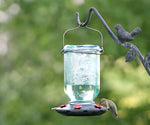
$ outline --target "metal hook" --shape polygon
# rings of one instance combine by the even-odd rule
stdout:
[[[94,12],[99,19],[102,23],[109,34],[114,41],[115,42],[121,46],[131,49],[134,51],[142,63],[149,75],[150,75],[149,59],[145,59],[148,58],[150,57],[150,56],[149,52],[145,57],[146,58],[144,58],[138,48],[134,45],[130,43],[121,43],[117,36],[114,34],[105,21],[98,11],[95,9],[97,8],[91,7],[89,11],[89,13],[87,19],[85,23],[81,23],[80,19],[79,18],[79,13],[76,13],[76,18],[78,25],[82,26],[80,27],[85,27],[89,22],[91,18],[92,12],[93,10]]]

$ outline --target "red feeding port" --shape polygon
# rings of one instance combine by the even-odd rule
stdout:
[[[103,106],[99,104],[95,104],[95,107],[98,108],[102,108]]]
[[[76,109],[80,109],[82,106],[79,104],[72,106]]]

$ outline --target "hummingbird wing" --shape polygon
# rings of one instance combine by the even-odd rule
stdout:
[[[117,118],[118,117],[117,108],[116,104],[112,101],[107,99],[103,99],[105,98],[102,99],[100,104],[106,104],[106,105],[110,110],[115,118]]]

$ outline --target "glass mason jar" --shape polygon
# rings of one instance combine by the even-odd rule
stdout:
[[[66,94],[70,99],[70,104],[89,103],[94,103],[92,99],[96,98],[100,90],[100,55],[98,54],[97,53],[101,51],[100,47],[96,45],[66,45],[64,48],[64,81],[65,87],[64,85],[64,90]]]

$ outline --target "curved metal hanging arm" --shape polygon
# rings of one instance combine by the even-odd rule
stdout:
[[[88,29],[96,32],[99,33],[99,34],[101,38],[101,42],[100,40],[101,45],[99,51],[95,52],[97,53],[82,52],[83,53],[90,54],[94,54],[99,55],[104,53],[103,44],[103,37],[102,33],[98,30],[97,30],[86,26],[84,27]],[[66,51],[64,50],[65,42],[64,44],[65,38],[65,36],[67,32],[78,29],[82,26],[78,25],[80,26],[70,29],[66,30],[63,34],[63,44],[61,53],[64,54]],[[72,50],[71,51],[72,52],[77,53],[79,53]],[[67,52],[68,52],[69,51],[67,51]],[[80,53],[81,53],[81,52],[80,51]]]
[[[125,47],[130,49],[127,54],[126,57],[126,62],[128,62],[132,61],[135,57],[137,55],[140,60],[145,68],[148,74],[150,75],[150,52],[148,53],[147,54],[144,59],[144,57],[143,57],[138,48],[134,45],[130,43],[127,42],[129,41],[121,41],[120,42],[119,37],[116,36],[109,27],[103,18],[97,10],[93,7],[91,7],[89,11],[88,17],[85,23],[81,23],[79,16],[79,13],[76,13],[76,18],[78,25],[80,25],[82,27],[88,26],[86,25],[89,23],[92,13],[93,10],[97,16],[100,20],[111,37],[114,41],[115,42],[121,46]],[[123,34],[124,33],[120,34],[123,35]],[[134,35],[136,35],[135,33]]]

